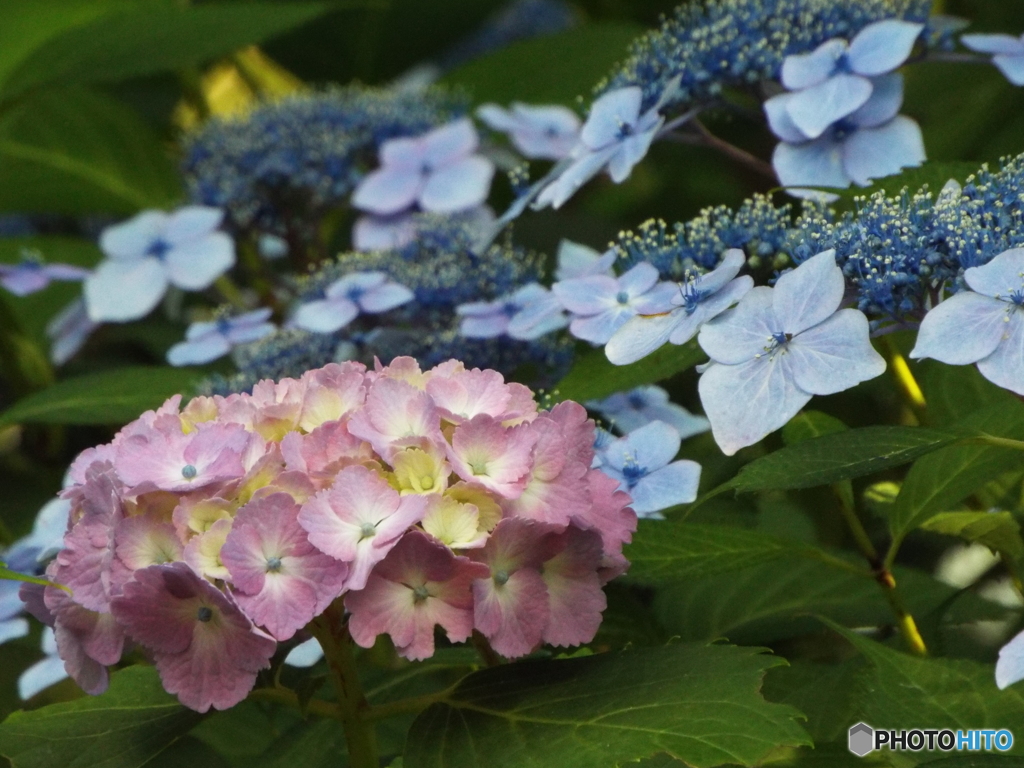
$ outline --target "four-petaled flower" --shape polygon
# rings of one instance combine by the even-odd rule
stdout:
[[[668,392],[661,387],[648,385],[616,393],[600,401],[591,401],[586,403],[587,407],[598,412],[623,434],[628,434],[654,421],[661,421],[674,427],[683,439],[710,430],[710,425],[706,418],[692,414],[686,408],[670,401]]]
[[[170,284],[189,292],[205,289],[235,264],[234,243],[228,235],[218,231],[224,215],[220,209],[201,206],[186,206],[170,214],[158,211],[146,211],[123,223],[105,229],[100,236],[100,246],[107,258],[85,281],[85,296],[89,317],[94,321],[123,322],[143,317],[157,305]]]
[[[380,215],[392,215],[408,209],[417,204],[423,210],[440,213],[452,213],[480,205],[486,199],[495,168],[491,161],[475,153],[478,147],[478,137],[470,119],[464,118],[435,129],[419,137],[394,139],[384,142],[380,149],[381,167],[365,177],[353,193],[352,203],[354,207]]]
[[[976,364],[980,374],[994,383],[1019,394],[1024,394],[1024,247],[1004,251],[985,265],[965,269],[964,279],[971,290],[962,290],[931,309],[922,322],[915,347],[909,355],[913,358],[932,358],[951,365]]]
[[[509,295],[490,302],[472,302],[456,306],[456,313],[461,317],[460,334],[468,338],[491,338],[505,334],[518,340],[532,340],[566,326],[569,322],[557,297],[550,291],[537,283],[529,283]]]
[[[753,287],[734,308],[702,326],[697,341],[711,358],[697,386],[717,444],[729,456],[785,425],[814,395],[835,394],[881,374],[886,368],[884,359],[871,347],[867,318],[856,309],[839,309],[846,287],[832,249],[819,253],[779,278],[775,287]]]
[[[268,308],[263,308],[233,317],[222,317],[214,321],[192,323],[187,330],[185,340],[174,345],[168,350],[167,359],[171,365],[180,366],[203,364],[219,358],[228,353],[234,346],[255,341],[273,333],[276,326],[268,321],[273,311]]]
[[[514,102],[509,111],[495,104],[485,104],[478,108],[477,114],[490,128],[507,134],[515,147],[527,158],[559,160],[567,156],[576,144],[580,130],[580,120],[572,110],[562,106],[536,106]]]
[[[1024,35],[1017,37],[1006,34],[964,34],[960,39],[964,45],[974,51],[993,55],[992,62],[1013,85],[1020,86],[1024,85]]]
[[[390,280],[384,272],[352,272],[326,287],[324,299],[308,302],[299,306],[291,322],[297,327],[320,333],[332,333],[346,326],[362,312],[371,313],[382,313],[406,304],[414,298],[413,292],[406,287]]]

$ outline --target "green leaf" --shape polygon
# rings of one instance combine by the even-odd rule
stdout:
[[[147,666],[135,666],[113,673],[109,690],[101,696],[85,697],[27,712],[15,712],[0,725],[0,753],[8,758],[15,768],[140,768],[185,735],[203,716],[184,707],[172,696],[164,691],[155,669]]]
[[[109,8],[82,24],[68,26],[39,45],[10,72],[2,86],[3,97],[7,98],[44,85],[108,81],[141,76],[202,63],[299,26],[331,10],[336,10],[342,4],[319,2],[223,2],[198,5],[156,0],[148,0]]]
[[[254,761],[247,764],[255,768],[294,768],[298,766],[305,768],[332,768],[341,764],[341,758],[346,752],[344,732],[336,721],[319,719],[299,722],[272,743],[268,749]]]
[[[854,698],[854,691],[858,675],[863,670],[864,662],[856,658],[837,664],[828,664],[808,662],[796,662],[770,670],[766,676],[762,693],[768,700],[792,706],[806,715],[807,719],[804,726],[816,744],[845,740],[849,726],[856,722],[857,713]]]
[[[862,720],[877,728],[894,729],[923,727],[954,730],[1005,728],[1024,721],[1024,689],[1015,685],[1001,691],[996,687],[992,665],[961,659],[915,657],[892,649],[827,620],[823,621],[848,640],[869,663],[857,687],[857,720]],[[935,753],[905,751],[899,754],[909,762],[927,762]],[[1024,745],[1018,740],[1011,751],[1017,755],[1024,751]]]
[[[1021,538],[1020,527],[1013,515],[1007,511],[989,512],[946,512],[937,514],[922,523],[921,527],[925,530],[962,538],[968,541],[981,543],[995,552],[1000,553],[1011,560],[1018,561],[1024,556],[1024,542]]]
[[[645,30],[632,24],[601,22],[588,24],[559,34],[543,36],[515,43],[468,64],[447,75],[441,82],[448,85],[466,87],[478,101],[492,101],[504,105],[514,101],[533,103],[559,103],[576,107],[576,96],[589,96],[593,87],[622,56],[629,44]]]
[[[1007,756],[1000,754],[987,755],[983,754],[972,755],[966,754],[927,762],[928,768],[1024,768],[1024,758]]]
[[[716,489],[715,493],[730,489],[744,492],[809,488],[858,477],[905,464],[960,439],[956,434],[917,427],[873,426],[824,435],[791,445],[755,460],[744,466],[734,479]]]
[[[606,768],[664,752],[696,768],[724,764],[754,765],[779,746],[808,744],[806,735],[793,719],[801,715],[792,708],[767,702],[758,694],[764,671],[785,662],[751,648],[689,644],[555,661],[527,661],[484,670],[465,677],[445,701],[433,704],[416,719],[409,733],[405,754],[405,768],[472,768],[485,764],[490,768]]]
[[[917,461],[911,468],[894,503],[889,509],[889,527],[894,539],[898,542],[909,532],[938,512],[947,510],[992,480],[1020,465],[1022,455],[1016,451],[982,445],[958,445],[946,447]],[[965,433],[985,433],[999,437],[1018,438],[1024,435],[1024,404],[1017,402],[993,406],[975,412],[957,423],[954,427]]]
[[[819,411],[802,411],[785,425],[782,431],[783,442],[787,445],[793,445],[813,438],[845,431],[850,428],[840,420]]]
[[[673,582],[700,576],[745,568],[752,565],[777,559],[794,552],[798,546],[752,530],[728,526],[641,520],[632,542],[625,548],[625,555],[631,564],[628,579],[644,583]]]
[[[609,395],[666,379],[696,365],[706,357],[694,340],[682,346],[666,344],[641,361],[625,366],[616,366],[608,361],[602,348],[590,350],[578,356],[572,368],[556,387],[558,399],[581,401],[601,399]]]
[[[1016,397],[1008,391],[986,380],[973,365],[954,366],[932,360],[916,362],[914,369],[926,401],[926,413],[931,424],[944,425],[953,423],[986,406],[1011,404],[1016,401]]]
[[[181,197],[180,182],[168,154],[146,123],[128,107],[103,94],[82,88],[66,88],[35,93],[8,109],[0,120],[0,210],[76,214],[99,212],[129,214],[146,207],[167,207]]]
[[[67,379],[39,392],[21,399],[0,415],[0,426],[21,423],[39,423],[83,425],[102,424],[121,425],[136,418],[144,411],[158,407],[163,401],[174,394],[186,392],[198,378],[194,369],[163,367],[126,367]]]

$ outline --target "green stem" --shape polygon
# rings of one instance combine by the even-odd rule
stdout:
[[[908,610],[897,588],[896,581],[890,569],[891,563],[882,560],[859,518],[852,502],[852,494],[838,493],[841,513],[853,537],[858,549],[869,563],[875,580],[880,586],[895,616],[898,629],[911,651],[917,655],[927,656],[927,648],[922,638],[912,615]]]
[[[348,748],[349,764],[352,768],[379,768],[375,728],[365,717],[369,709],[359,678],[352,647],[353,643],[340,611],[332,605],[309,625],[309,629],[319,642],[324,652],[337,693],[339,710],[337,716],[344,729]]]
[[[226,275],[222,275],[215,280],[214,284],[220,294],[227,301],[235,308],[243,311],[247,309],[247,304],[241,291],[235,283]]]
[[[402,699],[370,707],[365,714],[365,720],[374,721],[404,714],[414,714],[418,713],[432,704],[443,700],[448,697],[455,687],[453,686],[440,692]]]
[[[311,699],[304,706],[295,692],[285,687],[269,687],[252,690],[247,698],[254,701],[266,701],[284,704],[322,717],[339,719],[341,715],[341,709],[337,704],[317,699]]]

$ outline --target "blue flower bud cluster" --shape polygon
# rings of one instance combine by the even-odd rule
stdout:
[[[661,26],[635,41],[627,58],[614,72],[596,87],[596,95],[625,86],[640,86],[643,91],[645,108],[655,104],[673,78],[680,77],[679,88],[669,103],[693,104],[712,100],[725,89],[749,87],[766,80],[776,79],[786,55],[808,52],[831,38],[850,38],[867,25],[883,19],[900,19],[916,22],[928,22],[931,0],[708,0],[683,4]],[[923,39],[933,44],[942,44],[943,35],[928,31]]]
[[[665,222],[648,221],[635,231],[622,233],[616,243],[622,269],[647,260],[656,267],[664,279],[681,280],[688,270],[710,271],[728,248],[741,248],[747,256],[750,270],[799,265],[816,254],[833,247],[860,310],[869,316],[875,330],[892,323],[916,324],[942,293],[961,289],[963,269],[981,265],[1007,249],[1024,245],[1024,155],[1003,160],[995,172],[984,166],[960,185],[953,181],[941,190],[921,189],[890,194],[881,191],[854,198],[853,210],[843,212],[823,204],[805,203],[799,213],[789,203],[775,206],[767,196],[756,196],[734,211],[725,207],[708,208],[693,220],[669,227]]]
[[[259,107],[243,118],[213,119],[184,140],[183,172],[192,202],[226,209],[232,226],[285,236],[299,221],[310,227],[326,211],[343,203],[366,172],[377,165],[377,149],[383,142],[396,137],[418,135],[465,113],[467,105],[463,97],[441,89],[410,93],[353,86],[294,96]]]

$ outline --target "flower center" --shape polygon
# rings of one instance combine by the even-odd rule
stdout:
[[[626,457],[621,471],[629,489],[631,489],[643,478],[647,475],[647,469],[641,466],[637,460],[636,455],[633,454]]]
[[[368,522],[364,522],[360,528],[360,533],[361,535],[360,540],[364,540],[368,538],[372,538],[375,534],[376,528],[375,524]]]
[[[624,305],[628,304],[630,298],[628,292],[624,291],[620,291],[616,296],[616,300],[619,304]]]
[[[695,311],[700,303],[706,298],[707,293],[698,289],[697,285],[699,278],[693,278],[685,282],[680,285],[680,297],[681,305],[684,309],[687,315],[692,315]]]
[[[508,582],[510,575],[507,571],[503,570],[499,570],[494,574],[493,579],[498,586],[502,586]]]
[[[187,480],[193,480],[197,475],[197,469],[194,465],[188,464],[183,467],[181,471],[182,477]]]
[[[420,585],[413,589],[413,595],[414,603],[420,603],[426,600],[430,595],[425,585]]]
[[[158,259],[163,260],[167,253],[171,248],[170,244],[160,238],[156,238],[150,245],[146,252],[147,255],[152,256]]]
[[[204,623],[208,622],[212,619],[213,615],[212,609],[206,606],[202,606],[198,608],[196,615],[197,620]]]
[[[276,556],[272,556],[267,559],[266,564],[266,572],[276,573],[280,571],[282,567],[282,561],[280,557]]]
[[[425,490],[431,490],[434,486],[434,478],[431,476],[425,475],[420,478],[420,487]]]

